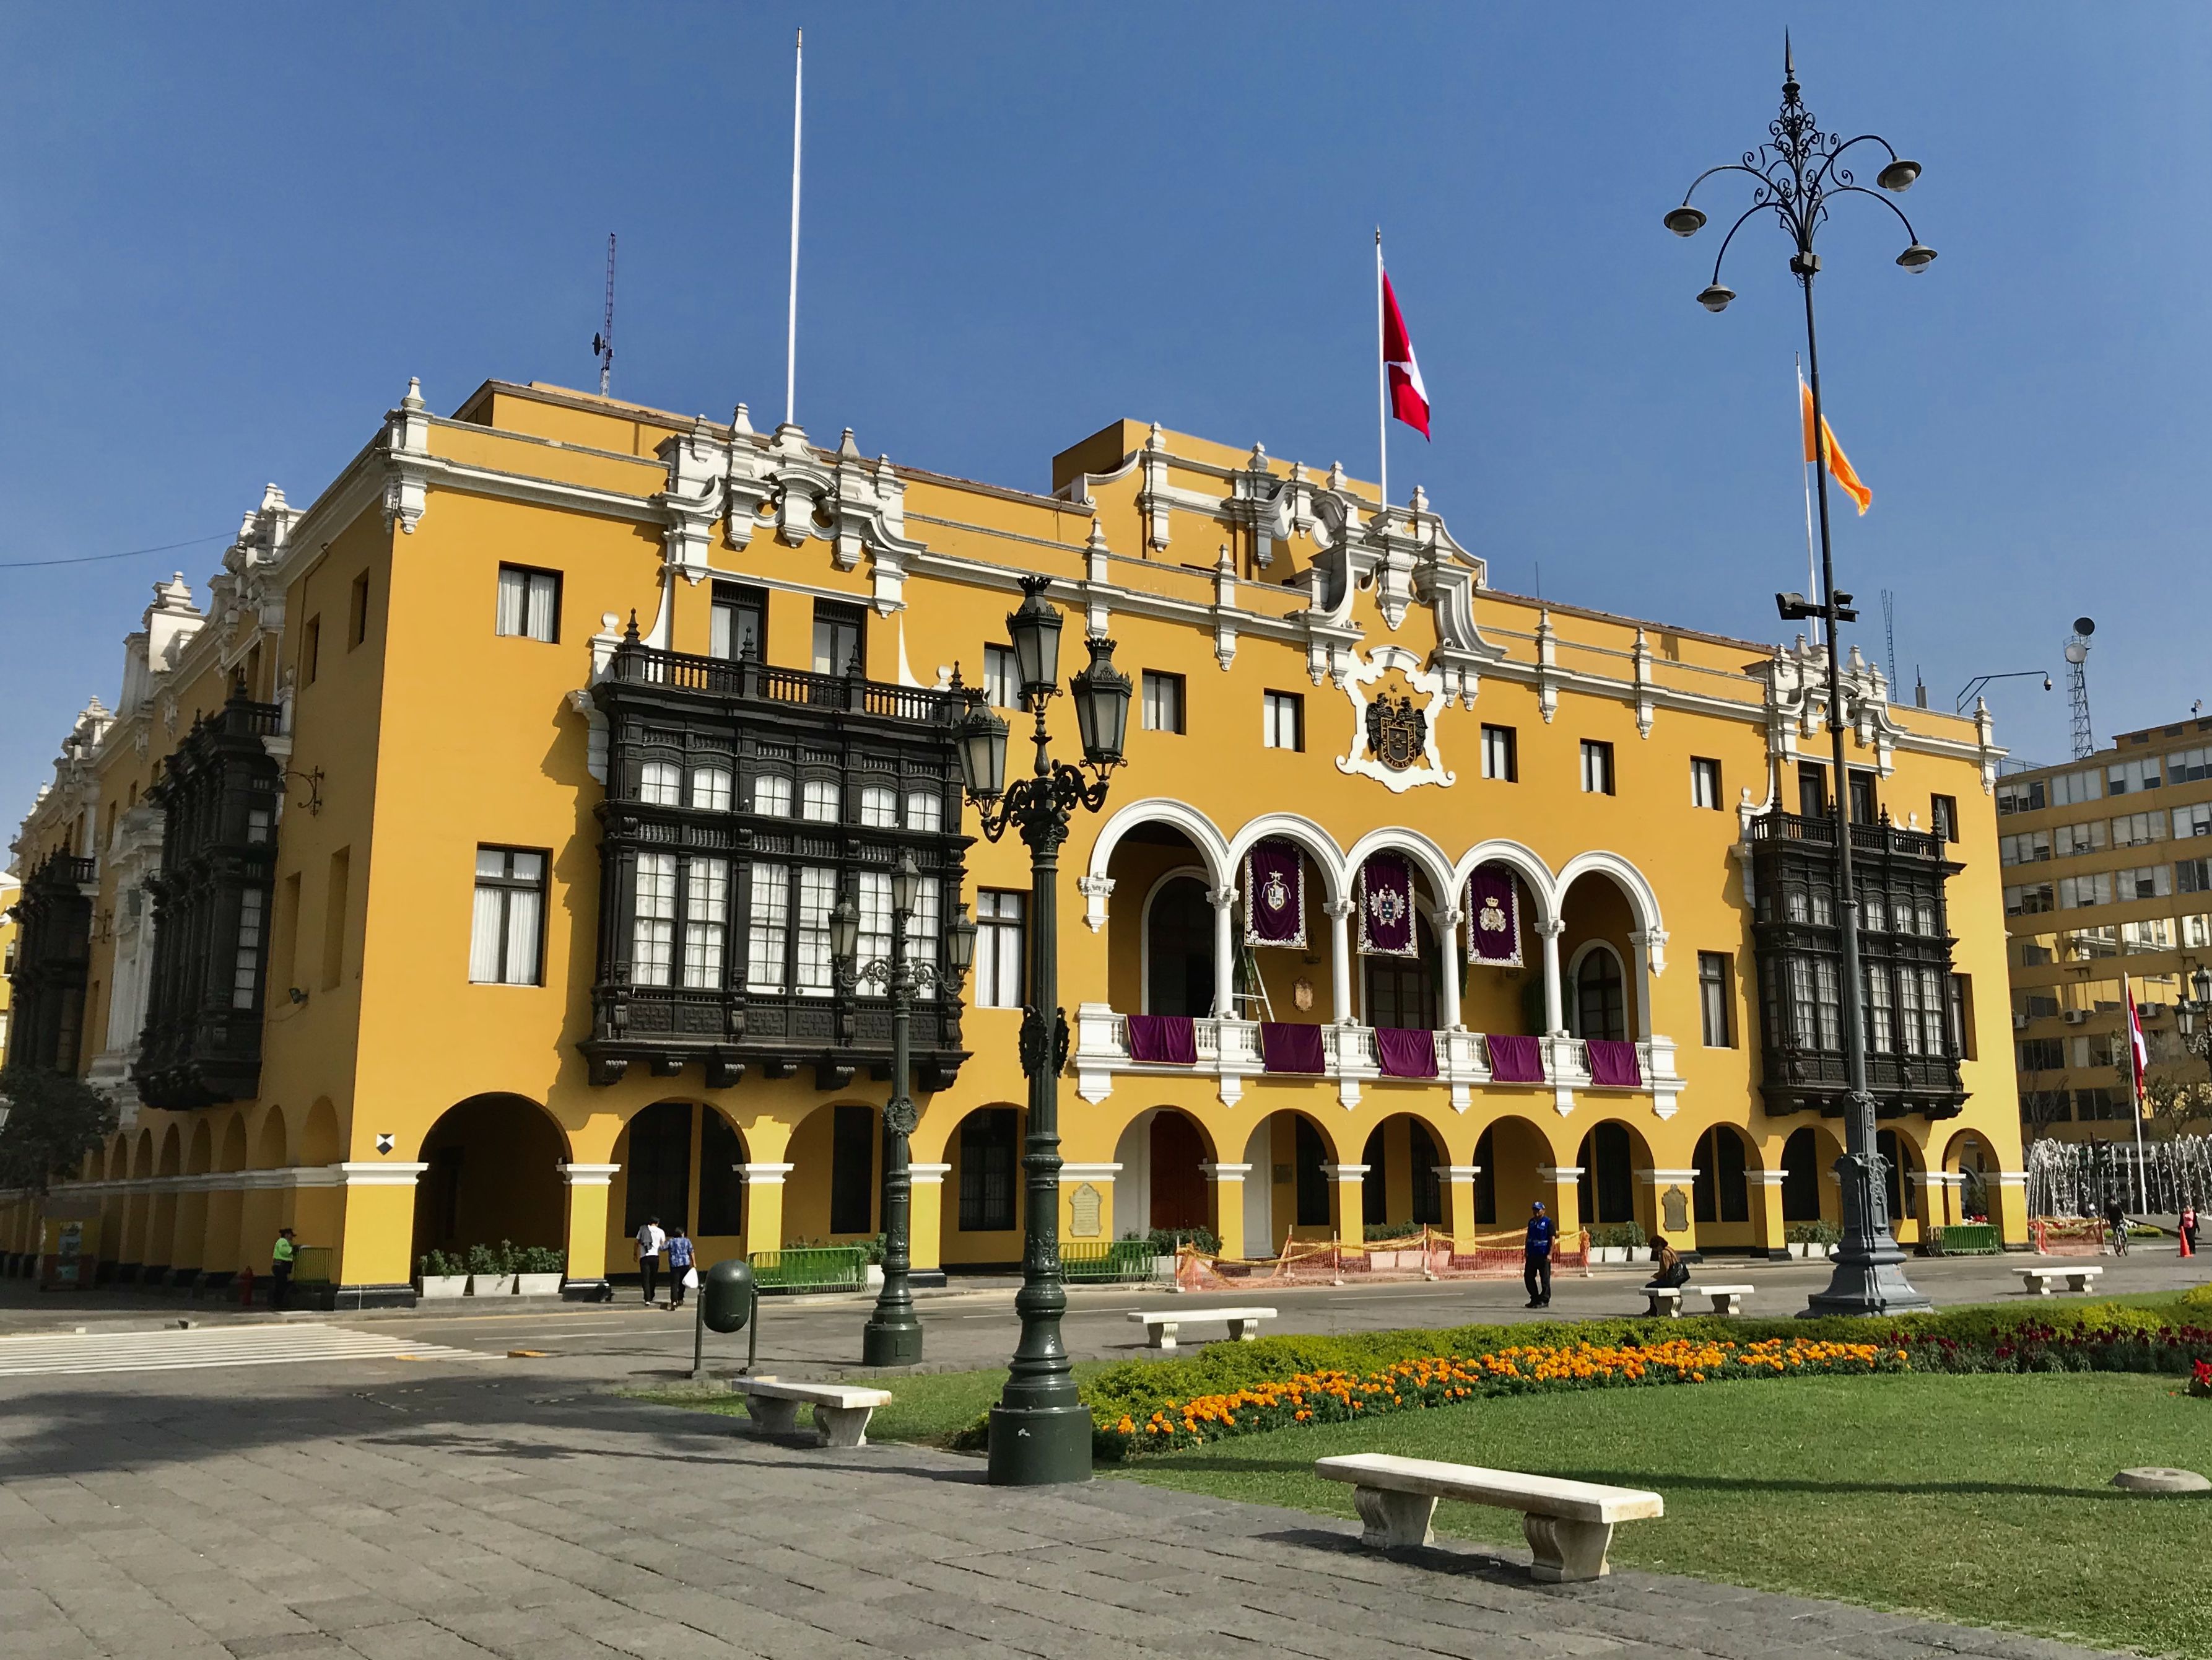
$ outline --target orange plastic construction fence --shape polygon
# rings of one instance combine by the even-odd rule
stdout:
[[[1271,1284],[1343,1284],[1354,1280],[1420,1280],[1476,1277],[1517,1278],[1523,1270],[1523,1236],[1518,1231],[1481,1234],[1459,1238],[1441,1229],[1425,1225],[1400,1238],[1350,1243],[1333,1238],[1328,1241],[1286,1241],[1279,1256],[1270,1258],[1238,1258],[1204,1253],[1187,1243],[1177,1253],[1176,1284],[1182,1291],[1210,1291],[1249,1288]],[[1577,1230],[1571,1245],[1556,1238],[1551,1253],[1554,1270],[1589,1272],[1589,1235]]]

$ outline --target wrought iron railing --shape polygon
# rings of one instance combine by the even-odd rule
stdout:
[[[864,1282],[866,1252],[857,1246],[806,1246],[750,1253],[748,1259],[760,1289],[788,1292],[860,1291]]]
[[[610,677],[622,683],[667,686],[677,690],[931,723],[949,721],[965,708],[957,693],[873,682],[859,677],[821,674],[769,666],[748,657],[733,660],[665,651],[628,642],[616,649],[609,666]]]
[[[1140,1283],[1152,1280],[1158,1263],[1150,1243],[1143,1239],[1089,1242],[1072,1241],[1062,1243],[1063,1276],[1071,1282],[1101,1283]]]

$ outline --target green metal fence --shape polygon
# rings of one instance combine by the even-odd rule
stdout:
[[[1958,1224],[1931,1230],[1930,1248],[1934,1253],[1942,1255],[1996,1254],[2002,1250],[2002,1242],[1996,1225],[1990,1224]]]
[[[749,1259],[757,1285],[763,1291],[805,1292],[858,1291],[863,1288],[866,1251],[856,1246],[809,1246],[750,1253]]]
[[[326,1285],[331,1282],[333,1250],[331,1247],[303,1246],[296,1250],[292,1279],[295,1286]]]
[[[1105,1283],[1147,1281],[1155,1272],[1155,1256],[1150,1243],[1143,1239],[1095,1242],[1069,1242],[1062,1244],[1063,1277],[1069,1282]]]

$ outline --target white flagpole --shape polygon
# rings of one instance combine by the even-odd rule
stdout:
[[[2141,1025],[2126,972],[2123,973],[2124,1006],[2130,1025],[2125,1035],[2129,1049],[2128,1061],[2136,1155],[2136,1170],[2139,1213],[2148,1212],[2142,1105],[2142,1080],[2136,1043]]]
[[[1388,474],[1388,423],[1389,419],[1388,367],[1383,356],[1384,324],[1383,297],[1384,270],[1381,233],[1378,226],[1376,231],[1376,252],[1377,332],[1376,340],[1378,360],[1378,399],[1379,502],[1377,518],[1379,524],[1389,506]]]
[[[803,88],[803,28],[798,32],[794,52],[794,91],[787,352],[787,392],[785,424],[795,424],[795,364],[799,230]]]
[[[1812,463],[1807,463],[1802,468],[1804,489],[1808,559],[1808,596],[1819,598],[1820,590],[1814,538],[1814,499]],[[1805,394],[1802,356],[1797,356],[1796,361],[1797,384],[1796,387],[1797,423],[1802,435],[1803,429]]]

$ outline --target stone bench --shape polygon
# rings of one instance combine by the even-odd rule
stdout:
[[[838,1447],[866,1446],[866,1428],[874,1409],[888,1404],[893,1397],[887,1390],[859,1386],[786,1383],[771,1377],[734,1378],[731,1387],[746,1396],[749,1415],[758,1431],[773,1433],[795,1433],[799,1406],[811,1404],[819,1445]]]
[[[2104,1272],[2101,1267],[2087,1264],[2071,1264],[2057,1266],[2030,1266],[2014,1269],[2024,1279],[2023,1292],[2033,1291],[2045,1297],[2053,1295],[2053,1281],[2065,1281],[2065,1290],[2074,1292],[2087,1292],[2092,1290],[2095,1280]]]
[[[1749,1285],[1706,1285],[1692,1283],[1678,1288],[1644,1286],[1640,1288],[1648,1299],[1648,1315],[1654,1316],[1680,1316],[1684,1292],[1708,1297],[1712,1314],[1731,1316],[1742,1313],[1742,1300],[1753,1295],[1755,1288]]]
[[[1541,1583],[1565,1583],[1592,1579],[1609,1573],[1607,1554],[1616,1523],[1662,1516],[1664,1501],[1658,1493],[1583,1481],[1388,1455],[1359,1455],[1322,1458],[1314,1466],[1317,1477],[1353,1485],[1356,1507],[1364,1526],[1361,1542],[1376,1548],[1419,1547],[1432,1543],[1431,1520],[1440,1498],[1522,1511],[1524,1531],[1534,1556],[1531,1574]]]
[[[1231,1340],[1250,1341],[1256,1338],[1259,1322],[1277,1317],[1277,1310],[1271,1307],[1182,1310],[1172,1312],[1129,1312],[1127,1320],[1146,1325],[1149,1347],[1162,1350],[1176,1350],[1178,1329],[1183,1323],[1225,1322]]]

